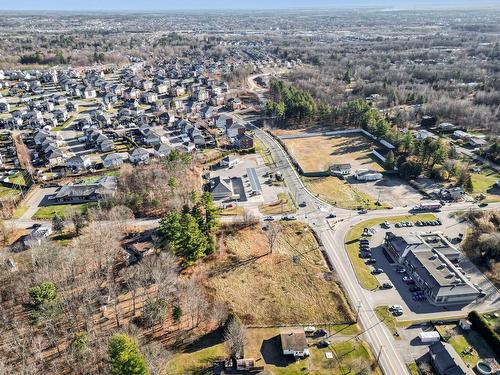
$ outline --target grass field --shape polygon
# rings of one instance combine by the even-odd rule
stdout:
[[[398,333],[397,326],[397,321],[393,314],[389,311],[388,306],[379,306],[375,308],[376,316],[387,326],[393,335],[397,334]],[[394,336],[395,338],[399,338],[399,336]]]
[[[279,193],[277,197],[278,198],[276,202],[267,203],[259,207],[259,211],[264,215],[277,215],[281,214],[292,213],[296,211],[296,209],[292,201],[289,196],[285,193]]]
[[[383,171],[383,168],[373,160],[370,154],[374,146],[370,141],[363,136],[359,135],[337,137],[327,136],[320,136],[283,140],[288,150],[299,164],[304,172],[311,172],[324,171],[328,170],[331,165],[337,163],[351,163],[353,171],[362,168]]]
[[[243,216],[245,213],[245,207],[236,205],[233,205],[233,206],[222,209],[221,208],[220,215],[223,216]]]
[[[364,228],[376,226],[386,221],[393,223],[401,221],[407,221],[414,222],[420,220],[434,220],[437,218],[432,214],[421,214],[417,215],[406,215],[390,217],[372,219],[364,221],[352,227],[352,228],[347,234],[345,240],[345,246],[357,276],[359,282],[362,287],[366,289],[374,289],[378,287],[379,283],[376,277],[371,274],[371,268],[364,263],[364,259],[359,257],[359,239],[361,238]]]
[[[408,370],[409,370],[411,375],[420,375],[419,370],[418,372],[417,364],[414,362],[407,364]]]
[[[350,373],[355,374],[365,368],[369,369],[368,374],[375,375],[381,373],[375,365],[374,357],[365,343],[355,340],[335,342],[328,348],[320,349],[310,345],[311,357],[296,361],[282,355],[279,337],[280,330],[276,328],[247,329],[248,342],[245,348],[245,358],[255,358],[257,366],[263,366],[266,373],[273,375],[301,375],[305,374],[316,375],[341,375]],[[201,345],[197,343],[191,348],[182,353],[176,354],[168,363],[166,373],[170,375],[203,374],[210,373],[213,361],[224,359],[226,355],[220,334],[218,337],[212,337],[212,343],[205,340]],[[325,357],[325,352],[335,352],[333,360]]]
[[[67,216],[75,212],[84,213],[89,206],[88,202],[83,204],[79,204],[69,205],[71,204],[63,205],[59,205],[43,207],[39,208],[36,212],[32,217],[32,219],[37,220],[50,220],[54,215],[63,216]]]
[[[23,205],[19,205],[14,211],[12,217],[14,219],[18,219],[23,216],[24,213],[28,210],[28,206]]]
[[[304,183],[309,190],[320,197],[320,198],[337,207],[348,209],[356,209],[360,206],[367,209],[372,209],[389,208],[383,202],[381,206],[376,205],[376,198],[373,197],[361,191],[347,182],[333,176],[328,177],[316,177],[312,178],[304,177],[303,179]]]
[[[250,325],[301,324],[328,322],[345,322],[353,320],[353,314],[340,288],[332,278],[318,248],[318,244],[306,225],[299,223],[285,223],[274,223],[280,230],[271,255],[265,232],[258,226],[240,229],[226,235],[224,242],[220,244],[219,258],[204,266],[209,267],[206,283],[216,298],[226,303],[228,307],[235,311],[245,323]]]
[[[473,187],[473,194],[486,194],[485,202],[500,202],[500,188],[496,187],[495,185],[498,180],[500,180],[500,175],[491,170],[487,170],[480,173],[475,173],[471,174],[471,176]]]

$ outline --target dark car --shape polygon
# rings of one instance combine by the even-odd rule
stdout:
[[[274,221],[274,218],[272,216],[268,216],[264,218],[264,221]]]
[[[365,263],[368,264],[375,264],[377,262],[376,259],[372,258],[370,258],[366,260]]]
[[[318,342],[317,347],[320,348],[325,348],[329,346],[330,344],[331,343],[327,340],[320,340],[322,341]]]
[[[416,292],[421,291],[421,287],[420,289],[419,287],[414,285],[415,286],[410,287],[410,292]]]
[[[360,244],[367,244],[367,245],[369,244],[369,240],[367,239],[362,239],[358,242],[360,242]]]
[[[392,314],[395,316],[399,316],[403,315],[403,311],[399,310],[396,310],[392,311]]]
[[[301,202],[299,205],[299,207],[306,207],[306,202]]]
[[[366,214],[369,212],[365,209],[362,209],[358,211],[358,214]]]
[[[383,273],[383,269],[379,268],[374,268],[376,269],[372,270],[372,274],[376,275],[379,274]]]
[[[389,283],[384,283],[381,285],[381,289],[389,289],[393,288],[393,285]]]
[[[323,329],[319,329],[313,334],[316,336],[323,336],[327,335],[327,331]]]
[[[485,207],[488,206],[488,203],[482,202],[477,206],[481,207]]]
[[[367,259],[372,258],[372,253],[370,252],[365,252],[363,253],[362,251],[361,256],[361,257]]]

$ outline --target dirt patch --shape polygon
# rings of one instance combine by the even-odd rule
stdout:
[[[340,137],[328,136],[318,136],[283,140],[288,150],[301,167],[304,172],[310,172],[327,171],[332,164],[337,164],[350,163],[353,171],[360,169],[367,169],[383,171],[383,168],[375,162],[370,153],[376,146],[363,136],[359,135],[345,135]]]

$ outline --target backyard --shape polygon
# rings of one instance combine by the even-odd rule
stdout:
[[[36,212],[32,217],[32,219],[37,220],[51,220],[54,215],[57,215],[63,217],[67,217],[73,213],[84,213],[89,206],[88,202],[87,203],[79,204],[70,205],[72,204],[60,205],[48,206],[39,208]]]
[[[335,340],[328,348],[320,349],[310,345],[309,349],[311,353],[310,357],[298,361],[283,356],[280,341],[278,328],[255,328],[247,330],[248,343],[245,347],[245,358],[254,358],[257,366],[263,366],[266,372],[273,375],[297,375],[301,374],[322,375],[339,375],[358,372],[365,368],[369,369],[368,374],[381,374],[376,366],[374,357],[365,343],[356,340],[342,341]],[[200,342],[195,343],[192,347],[187,348],[184,352],[174,355],[168,364],[167,373],[172,375],[201,374],[209,373],[213,362],[224,359],[226,355],[222,335],[218,334],[210,334]],[[331,352],[335,355],[329,360],[324,353]]]
[[[491,360],[495,361],[495,355],[491,348],[476,330],[463,331],[458,325],[440,325],[435,327],[443,339],[453,346],[456,351],[464,361],[464,362],[472,367],[476,365],[479,360]]]
[[[224,302],[241,317],[245,324],[249,325],[301,324],[334,322],[338,323],[353,322],[353,314],[339,285],[335,282],[322,257],[315,239],[308,227],[299,223],[272,223],[277,232],[271,254],[268,236],[258,225],[236,230],[226,234],[219,245],[220,250],[218,258],[201,266],[207,268],[201,271],[207,274],[206,284],[216,298]]]

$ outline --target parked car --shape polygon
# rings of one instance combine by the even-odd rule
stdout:
[[[318,342],[317,347],[320,348],[325,348],[329,346],[330,345],[330,341],[326,340],[320,340],[322,341]]]
[[[282,220],[286,221],[290,221],[297,220],[297,218],[295,216],[291,215],[284,215],[283,217],[282,215]]]
[[[383,289],[389,289],[393,288],[393,285],[390,283],[386,283],[388,282],[384,283],[383,283],[380,288]]]
[[[365,209],[362,209],[357,212],[360,214],[366,214],[369,212]]]
[[[414,292],[421,291],[421,288],[417,286],[413,286],[409,288],[410,292]]]
[[[327,215],[327,219],[334,218],[336,217],[336,214],[333,212],[332,212]]]
[[[372,258],[370,258],[366,260],[365,263],[368,264],[375,264],[377,262],[376,259]]]
[[[403,315],[403,311],[401,310],[394,310],[396,311],[392,311],[392,314],[395,316],[399,316]]]
[[[268,216],[264,218],[264,221],[274,221],[274,218],[272,216]]]
[[[327,335],[327,331],[324,329],[318,329],[317,331],[316,329],[315,336],[323,336]]]
[[[400,268],[396,269],[396,272],[400,274],[402,274],[406,273],[406,269],[404,268]]]
[[[402,306],[400,305],[396,305],[398,304],[389,306],[389,311],[400,310],[402,310]]]
[[[372,272],[372,274],[377,275],[375,274],[380,274],[384,272],[383,269],[379,268],[375,268]]]
[[[301,202],[299,205],[299,207],[306,207],[306,202]]]
[[[386,222],[382,223],[382,227],[387,228],[387,229],[391,227],[390,223],[388,221],[384,221]]]
[[[362,239],[358,242],[360,242],[360,244],[369,244],[369,240],[367,239]]]

